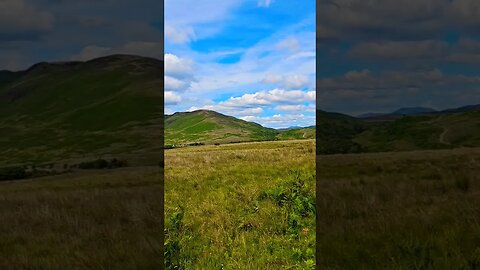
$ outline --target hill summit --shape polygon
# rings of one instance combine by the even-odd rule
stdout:
[[[38,63],[26,70],[16,72],[4,71],[0,72],[0,127],[2,134],[0,141],[0,164],[18,161],[28,161],[32,162],[92,156],[97,157],[106,153],[129,153],[158,151],[161,147],[163,92],[163,61],[151,58],[129,55],[113,55],[82,62],[75,62]]]

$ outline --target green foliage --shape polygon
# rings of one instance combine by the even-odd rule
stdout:
[[[179,205],[171,215],[166,225],[165,232],[164,255],[166,269],[185,269],[183,263],[181,246],[182,248],[182,241],[181,241],[183,226],[184,208]]]
[[[275,140],[276,136],[279,133],[273,129],[263,127],[255,123],[245,121],[229,116],[224,115],[213,111],[199,110],[200,111],[176,113],[165,118],[165,145],[182,144],[189,144],[201,141],[207,144],[220,143],[228,143],[246,141],[258,141]]]
[[[306,229],[311,228],[315,215],[315,197],[311,191],[312,189],[302,177],[301,173],[297,169],[290,172],[290,178],[279,183],[274,187],[267,189],[260,194],[259,199],[261,200],[270,199],[278,206],[287,217],[286,228],[283,229],[284,234],[292,241],[297,241],[301,236],[301,232]],[[294,260],[305,263],[307,265],[307,269],[312,269],[312,263],[315,258],[315,253],[311,247],[305,246],[300,247],[292,247],[292,256]]]

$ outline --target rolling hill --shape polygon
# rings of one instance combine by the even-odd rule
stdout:
[[[464,147],[480,147],[480,111],[477,106],[470,106],[457,109],[451,109],[442,111],[401,116],[395,115],[382,115],[365,118],[357,118],[345,115],[317,111],[318,127],[317,135],[318,153],[323,154],[370,152],[404,151],[428,149],[446,149]]]
[[[165,116],[165,145],[171,145],[201,143],[207,144],[258,141],[265,141],[282,139],[292,139],[315,138],[315,127],[278,130],[264,127],[256,123],[246,121],[222,114],[214,111],[204,110],[199,110],[191,112],[178,112],[172,115]]]
[[[106,154],[136,154],[155,153],[161,149],[163,105],[163,61],[155,59],[129,55],[114,55],[83,62],[39,63],[24,71],[14,72],[0,71],[0,129],[2,133],[0,140],[0,164],[9,163],[41,162],[77,158],[97,157]]]

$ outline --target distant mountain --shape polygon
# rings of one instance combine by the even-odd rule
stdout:
[[[317,111],[317,149],[319,154],[352,153],[362,152],[403,151],[425,149],[439,149],[463,147],[480,147],[480,106],[466,106],[458,109],[454,109],[437,112],[428,112],[428,110],[398,110],[401,112],[414,113],[410,115],[383,115],[370,118],[356,118],[340,114]]]
[[[386,113],[367,113],[361,114],[356,117],[361,118],[375,118],[389,116],[413,115],[428,114],[439,114],[446,113],[463,112],[480,109],[480,104],[472,105],[464,106],[456,108],[452,108],[438,111],[434,109],[426,107],[409,107],[401,108],[392,112]]]
[[[437,111],[431,108],[421,107],[407,107],[405,108],[401,108],[389,114],[398,115],[417,115],[419,114],[432,113]]]
[[[359,118],[371,118],[384,116],[393,115],[414,115],[432,113],[437,112],[434,109],[425,107],[404,107],[406,108],[401,108],[389,113],[367,113],[356,116]]]
[[[441,111],[441,113],[450,113],[461,112],[465,112],[475,110],[479,110],[480,108],[480,104],[476,104],[478,105],[472,105],[464,106],[456,108],[448,109]]]
[[[0,71],[0,129],[2,134],[0,138],[0,163],[24,162],[28,161],[35,162],[82,157],[95,157],[107,153],[157,152],[161,148],[163,92],[163,61],[155,59],[129,55],[113,55],[84,62],[75,62],[39,63],[24,71],[14,72]]]

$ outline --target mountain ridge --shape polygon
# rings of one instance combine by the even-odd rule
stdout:
[[[161,150],[161,140],[163,101],[163,61],[153,58],[130,55],[111,55],[82,62],[74,61],[50,63],[44,62],[38,63],[23,71],[0,73],[0,128],[4,133],[0,140],[0,163],[20,161],[36,162],[61,159],[96,157],[108,153],[128,154],[140,151],[151,153]]]

